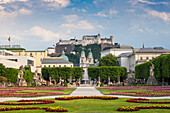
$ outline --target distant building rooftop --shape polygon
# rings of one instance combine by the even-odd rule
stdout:
[[[64,58],[44,58],[41,60],[42,64],[52,64],[65,63],[72,63],[68,61],[63,59]]]
[[[128,52],[130,53],[123,53],[118,56],[119,57],[128,57],[133,54],[131,53],[133,52]]]
[[[138,53],[170,53],[170,50],[165,49],[161,48],[141,48],[143,49],[139,49],[139,50],[135,52]]]

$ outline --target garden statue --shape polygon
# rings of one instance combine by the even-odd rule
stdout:
[[[108,85],[110,85],[110,76],[108,76]]]
[[[136,81],[134,73],[131,69],[129,69],[129,73],[128,73],[126,81],[128,85],[134,85],[134,84]]]
[[[154,64],[152,63],[151,62],[152,66],[150,68],[150,76],[154,76],[154,70],[153,72],[154,68]]]
[[[46,81],[43,79],[41,73],[39,76],[38,74],[38,70],[36,70],[34,76],[33,75],[33,79],[32,83],[37,86],[41,86],[42,84],[46,84]]]
[[[24,78],[23,77],[23,72],[24,68],[22,64],[19,68],[19,71],[17,80],[16,85],[21,86],[27,86],[27,84]]]
[[[157,85],[158,83],[154,75],[154,64],[152,63],[151,62],[152,66],[150,68],[150,75],[147,81],[147,85]]]
[[[98,76],[98,85],[100,88],[100,76]]]

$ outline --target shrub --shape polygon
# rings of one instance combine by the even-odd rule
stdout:
[[[66,81],[65,80],[64,87],[68,87],[68,85]]]
[[[149,75],[150,77],[150,73],[149,70],[150,72],[151,63],[155,64],[154,65],[154,74],[157,80],[161,82],[163,81],[161,80],[166,80],[167,82],[170,81],[170,54],[166,54],[168,55],[163,55],[156,58],[152,60],[136,66],[135,69],[135,77],[139,79],[148,79]]]
[[[103,82],[101,82],[100,87],[103,87],[104,86]]]

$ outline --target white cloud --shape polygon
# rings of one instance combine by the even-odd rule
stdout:
[[[0,7],[0,12],[2,9],[3,11],[5,7],[1,6]]]
[[[149,15],[151,15],[155,17],[158,17],[164,20],[165,21],[170,21],[170,13],[163,12],[159,12],[154,10],[148,10],[147,8],[146,12],[147,11]]]
[[[43,0],[44,2],[48,2],[49,3],[48,6],[53,7],[57,7],[55,8],[62,7],[66,7],[70,4],[70,0]]]
[[[17,16],[17,12],[8,12],[3,10],[1,11],[0,12],[0,20],[5,20],[5,19],[10,17],[11,18],[15,18],[13,17]]]
[[[116,10],[112,10],[112,8],[109,12],[110,17],[112,15],[118,14],[120,12]]]
[[[138,0],[138,2],[149,4],[153,5],[160,4],[166,4],[167,5],[169,3],[165,2],[152,2],[145,0]]]
[[[98,14],[94,14],[95,16],[106,17],[110,17],[108,16],[112,17],[114,15],[115,15],[119,13],[119,11],[111,9],[108,11],[104,11],[96,13]]]
[[[98,28],[103,29],[105,28],[101,25],[97,25]]]
[[[141,3],[153,5],[162,4],[167,5],[169,3],[165,2],[151,2],[147,0],[129,0],[129,2],[133,5],[137,5],[135,4]]]
[[[32,11],[24,8],[23,8],[19,10],[19,13],[26,15],[28,15],[32,14]]]
[[[66,22],[70,22],[69,23],[77,21],[79,18],[77,15],[65,15],[64,18],[66,21]]]
[[[60,36],[56,33],[53,33],[53,32],[42,28],[38,26],[35,26],[30,29],[31,35],[39,37],[40,37],[43,39],[40,41],[45,42],[51,41],[59,37]]]
[[[16,16],[21,14],[24,15],[29,15],[33,12],[27,9],[23,8],[15,11],[13,11],[9,12],[4,10],[5,9],[1,10],[0,11],[0,20],[5,20],[7,18],[12,18],[16,17]]]
[[[82,12],[88,12],[84,9],[82,9]]]
[[[14,2],[27,2],[29,0],[0,0],[0,4],[4,4]]]
[[[107,15],[102,12],[98,12],[98,13],[94,15],[98,16],[103,17],[108,17],[108,15]]]
[[[90,30],[94,29],[94,26],[87,22],[87,20],[81,20],[75,23],[72,23],[62,24],[61,27],[75,29],[85,29],[83,30],[87,29],[85,30]]]

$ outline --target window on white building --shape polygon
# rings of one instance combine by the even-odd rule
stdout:
[[[61,65],[58,66],[61,67]]]
[[[149,58],[150,57],[146,57],[147,61]]]
[[[66,65],[63,66],[66,67]]]
[[[140,56],[140,60],[143,60],[142,56],[141,58]]]
[[[46,65],[43,66],[46,67]]]
[[[55,67],[55,65],[52,66]]]
[[[49,67],[51,67],[50,64]]]

